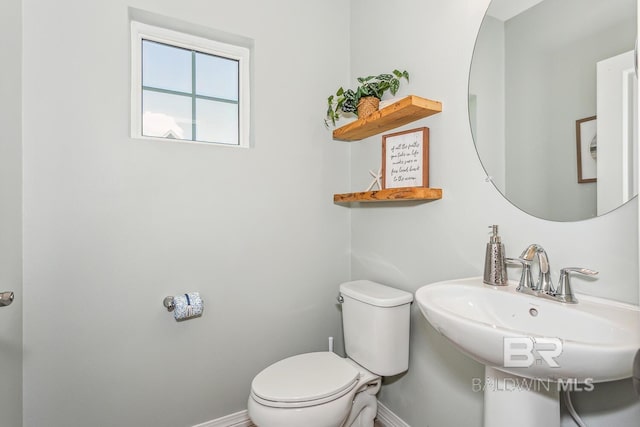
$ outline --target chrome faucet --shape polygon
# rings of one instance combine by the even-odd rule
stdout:
[[[539,273],[537,282],[533,285],[532,290],[549,294],[556,292],[551,279],[550,266],[547,254],[543,247],[537,244],[530,244],[521,254],[519,258],[530,263],[537,258],[539,266]]]
[[[565,268],[561,269],[559,281],[557,290],[554,288],[551,277],[550,265],[546,251],[539,244],[531,244],[522,252],[519,258],[508,258],[507,261],[521,264],[522,268],[522,273],[519,284],[516,291],[551,299],[565,303],[573,304],[578,302],[573,293],[570,284],[569,273],[573,272],[591,276],[599,274],[598,272],[590,269],[573,267]],[[534,283],[532,278],[531,269],[531,265],[537,258],[539,269],[538,280]]]

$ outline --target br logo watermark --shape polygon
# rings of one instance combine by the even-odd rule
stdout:
[[[503,368],[526,368],[536,365],[545,365],[550,368],[559,368],[560,366],[556,359],[563,353],[563,342],[558,338],[526,337],[505,337],[503,341]],[[555,390],[559,392],[566,391],[592,391],[594,387],[592,378],[581,379],[573,378],[558,378],[554,380],[541,378],[527,378],[518,376],[510,377],[502,377],[472,378],[472,388],[473,392],[488,391],[533,391],[537,392]]]
[[[553,380],[547,379],[537,379],[515,376],[513,377],[495,378],[491,377],[481,378],[472,378],[472,388],[473,392],[520,392],[527,391],[531,392],[554,391],[562,392],[567,391],[573,392],[584,391],[589,392],[595,389],[593,378],[587,378],[579,380],[575,378],[565,378]]]
[[[503,348],[503,365],[507,368],[525,368],[544,363],[549,367],[556,368],[560,366],[555,359],[562,353],[563,346],[562,341],[558,338],[526,337],[505,337]]]

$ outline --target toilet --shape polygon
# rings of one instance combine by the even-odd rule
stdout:
[[[252,421],[259,427],[373,427],[377,411],[376,394],[381,386],[381,377],[400,374],[408,369],[410,310],[413,294],[367,280],[358,280],[341,284],[339,290],[339,300],[342,304],[343,325],[346,359],[330,351],[300,354],[280,360],[264,369],[253,379],[248,404],[248,412]]]

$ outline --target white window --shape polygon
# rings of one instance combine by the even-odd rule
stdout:
[[[249,91],[249,49],[179,32],[132,21],[131,25],[132,39],[132,138],[170,139],[219,144],[229,146],[249,147],[249,116],[250,112]]]

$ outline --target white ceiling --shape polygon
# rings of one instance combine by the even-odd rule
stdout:
[[[502,21],[505,21],[534,6],[544,0],[493,0],[490,5],[487,14],[488,14]]]

